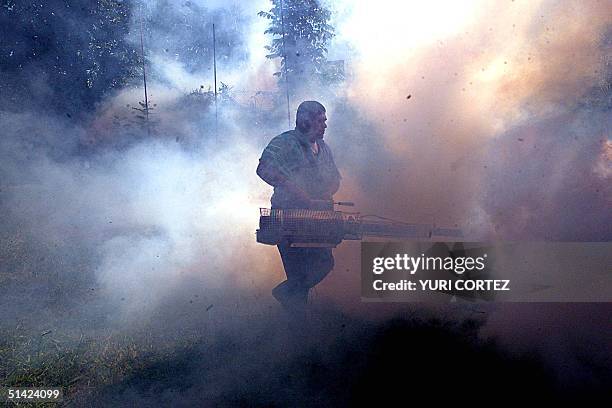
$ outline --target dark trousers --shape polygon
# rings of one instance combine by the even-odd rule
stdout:
[[[293,248],[286,244],[278,246],[287,279],[274,289],[275,296],[285,307],[301,307],[305,306],[307,301],[309,290],[323,280],[334,267],[334,260],[331,248]]]

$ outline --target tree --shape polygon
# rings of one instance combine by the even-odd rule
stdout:
[[[212,23],[216,24],[216,51],[218,63],[230,63],[234,65],[248,60],[248,46],[244,32],[244,27],[247,22],[240,7],[236,5],[210,10],[205,7],[206,2],[163,0],[158,0],[154,2],[145,1],[144,13],[145,43],[150,54],[164,57],[179,62],[188,73],[205,72],[212,66],[213,52]]]
[[[261,11],[258,15],[269,20],[269,26],[265,33],[272,35],[271,43],[265,48],[270,52],[266,57],[272,59],[281,58],[281,70],[275,73],[282,81],[287,74],[293,84],[304,84],[316,80],[320,81],[325,78],[327,70],[327,44],[334,35],[334,29],[329,23],[331,12],[320,4],[318,0],[272,0],[273,8],[267,12]]]
[[[133,77],[138,57],[137,50],[125,39],[129,29],[132,10],[130,3],[120,0],[69,1],[53,0],[30,2],[8,0],[0,9],[0,32],[3,44],[0,59],[2,70],[2,84],[0,109],[22,109],[23,104],[31,104],[38,108],[53,110],[72,115],[87,112],[108,92],[123,87]]]

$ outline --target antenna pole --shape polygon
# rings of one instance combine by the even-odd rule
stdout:
[[[288,126],[291,127],[290,101],[289,92],[288,70],[287,65],[288,67],[288,57],[286,52],[285,39],[285,28],[284,21],[283,4],[283,0],[280,0],[280,15],[281,19],[282,39],[282,43],[283,53],[285,61],[284,66],[284,71],[286,92],[287,110]]]
[[[145,61],[144,46],[143,36],[144,14],[143,10],[141,5],[140,37],[141,53],[142,61],[143,79],[144,87],[145,109],[145,118],[147,133],[148,136],[150,136],[149,115],[148,96],[147,89]]]
[[[218,116],[217,93],[217,79],[216,56],[216,40],[215,25],[214,22],[212,26],[213,34],[213,61],[214,83],[214,92],[215,114],[215,139],[218,140]]]

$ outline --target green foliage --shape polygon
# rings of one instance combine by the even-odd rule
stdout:
[[[106,93],[123,87],[133,79],[138,58],[137,50],[126,38],[129,31],[132,14],[131,3],[120,0],[71,1],[49,0],[42,2],[7,1],[0,9],[0,25],[2,29],[2,51],[0,57],[3,79],[2,108],[12,109],[25,103],[35,104],[39,107],[73,114],[88,111],[98,103]]]
[[[293,83],[307,83],[313,80],[323,80],[327,72],[327,44],[334,35],[334,29],[329,23],[331,12],[320,4],[318,0],[272,0],[273,6],[268,12],[260,11],[258,15],[269,20],[269,25],[265,33],[272,36],[271,44],[265,47],[270,52],[266,57],[272,59],[281,58],[281,71],[274,74],[281,79],[285,79],[285,73]]]

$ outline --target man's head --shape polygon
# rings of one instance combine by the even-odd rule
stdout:
[[[325,107],[320,103],[316,101],[303,101],[298,107],[296,117],[296,128],[304,134],[310,137],[312,141],[319,139],[323,139],[326,127],[326,120],[327,120]]]

